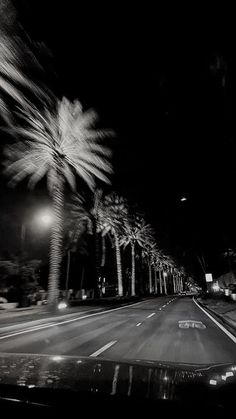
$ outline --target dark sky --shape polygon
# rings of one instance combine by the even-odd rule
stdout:
[[[236,69],[234,35],[231,25],[225,18],[186,19],[179,10],[179,14],[151,9],[144,5],[139,9],[113,8],[95,9],[92,3],[84,7],[76,8],[79,2],[21,1],[17,2],[21,20],[32,37],[44,40],[51,49],[58,78],[58,92],[71,98],[78,97],[85,107],[95,107],[100,115],[102,124],[114,128],[117,134],[114,163],[115,167],[114,188],[145,209],[148,218],[156,228],[160,244],[178,256],[185,255],[184,261],[193,266],[196,274],[201,275],[196,255],[203,254],[209,271],[219,273],[221,269],[219,254],[226,248],[236,246],[235,212],[236,208],[234,197],[235,183],[235,130],[233,121],[235,116],[235,79]],[[179,202],[182,195],[189,199],[185,202]],[[23,198],[24,192],[19,192],[17,199]]]

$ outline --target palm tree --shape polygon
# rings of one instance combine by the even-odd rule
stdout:
[[[98,286],[98,282],[100,274],[100,268],[104,262],[105,255],[102,253],[102,260],[100,263],[100,255],[99,246],[100,248],[99,238],[98,234],[101,233],[102,228],[101,223],[102,199],[102,189],[96,189],[93,195],[92,201],[88,199],[86,200],[82,195],[78,193],[74,193],[72,197],[71,203],[68,204],[68,208],[70,217],[69,226],[69,230],[80,231],[83,225],[87,233],[95,236],[95,246],[96,268],[97,279],[96,286]],[[105,251],[103,245],[103,252]]]
[[[179,276],[180,288],[180,292],[182,292],[184,288],[184,279],[186,275],[186,274],[185,270],[183,266],[180,266],[179,269]]]
[[[142,252],[142,256],[143,258],[146,262],[148,266],[149,280],[149,293],[151,294],[153,291],[152,270],[152,268],[154,264],[154,260],[156,251],[157,250],[156,245],[152,238],[153,237],[147,237],[147,240],[143,247]]]
[[[171,284],[170,279],[171,281],[172,272],[173,262],[169,255],[164,255],[164,264],[165,270],[164,277],[164,281],[165,293],[168,293],[168,290],[170,290]]]
[[[152,254],[151,261],[154,271],[154,291],[156,295],[158,292],[158,286],[157,271],[159,271],[159,266],[160,262],[161,254],[160,250],[159,250],[156,245],[152,251]],[[160,273],[159,275],[159,283],[160,281]]]
[[[144,219],[137,216],[133,216],[135,217],[130,218],[125,221],[125,227],[124,232],[121,238],[121,244],[125,247],[130,245],[131,249],[132,274],[131,279],[131,296],[135,296],[135,250],[137,243],[142,249],[148,241],[151,242],[153,238],[153,230],[151,226],[146,223]]]
[[[160,251],[158,257],[157,263],[157,267],[159,272],[159,280],[160,294],[163,294],[163,289],[165,294],[166,294],[166,280],[165,263],[165,257],[163,253],[163,252]]]
[[[32,76],[27,75],[25,71],[22,63],[27,62],[27,67],[35,72],[35,70],[39,73],[43,73],[43,67],[36,57],[34,51],[35,46],[23,30],[17,24],[16,18],[8,19],[5,18],[14,9],[10,3],[5,1],[0,6],[0,15],[4,16],[5,22],[0,21],[0,105],[0,114],[7,124],[13,124],[12,115],[9,109],[8,100],[11,99],[17,106],[29,110],[31,100],[36,101],[42,104],[46,103],[52,105],[53,94],[41,82],[41,86],[32,80]],[[41,52],[39,46],[37,46],[37,52]],[[41,51],[46,49],[41,47]],[[10,23],[5,24],[6,21]]]
[[[101,231],[102,237],[110,233],[113,238],[115,247],[116,259],[117,274],[118,288],[118,295],[123,297],[123,280],[122,271],[121,250],[120,252],[121,243],[120,239],[122,234],[124,230],[124,223],[127,216],[127,206],[126,201],[115,193],[112,193],[105,196],[103,202],[99,215],[99,231]]]
[[[14,186],[26,177],[30,177],[28,185],[31,190],[46,174],[49,192],[52,198],[52,204],[54,215],[54,221],[51,233],[49,281],[48,288],[48,297],[49,303],[57,302],[58,292],[58,285],[62,255],[63,223],[63,214],[65,181],[69,184],[72,190],[76,191],[76,175],[83,179],[90,189],[95,190],[95,177],[104,182],[110,183],[106,173],[110,174],[112,170],[109,160],[111,152],[100,140],[112,132],[94,129],[94,125],[98,118],[96,113],[92,110],[83,112],[81,104],[78,100],[71,102],[64,97],[57,105],[56,111],[51,111],[47,109],[42,114],[35,108],[31,107],[31,113],[21,112],[27,124],[26,128],[18,127],[12,131],[25,138],[25,140],[6,147],[5,151],[6,159],[5,163],[6,167],[5,172],[11,178],[9,185]]]

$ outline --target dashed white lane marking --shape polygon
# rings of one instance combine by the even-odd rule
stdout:
[[[232,334],[212,316],[203,308],[199,305],[195,299],[193,298],[194,303],[215,323],[235,344],[236,342],[236,337]]]
[[[167,306],[165,305],[162,306],[163,308]]]
[[[118,341],[114,340],[116,341],[112,341],[108,343],[90,355],[90,357],[96,357],[98,356],[105,351],[115,344]]]
[[[160,312],[162,309],[163,308],[159,308]]]
[[[151,314],[146,317],[149,318],[150,318],[155,315],[155,313],[151,313]]]
[[[141,323],[136,324],[137,327],[141,325],[143,323],[139,322]]]

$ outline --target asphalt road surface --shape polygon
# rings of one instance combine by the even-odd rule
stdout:
[[[214,363],[236,363],[236,338],[219,324],[210,317],[195,303],[191,297],[171,297],[152,299],[124,307],[114,309],[104,312],[90,314],[78,313],[68,318],[57,320],[52,318],[36,325],[30,322],[22,324],[0,326],[0,353],[28,353],[58,355],[70,355],[100,357],[116,360],[134,359],[164,361],[199,364]]]

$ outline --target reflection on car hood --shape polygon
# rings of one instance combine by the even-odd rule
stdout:
[[[218,398],[224,389],[236,384],[236,365],[229,364],[213,365],[193,365],[137,360],[130,362],[111,361],[99,358],[66,356],[57,356],[26,354],[0,354],[0,384],[17,385],[21,386],[66,389],[78,391],[100,392],[113,395],[120,395],[158,400],[162,399],[173,400],[194,400],[199,401],[205,399],[207,394],[208,400]]]

